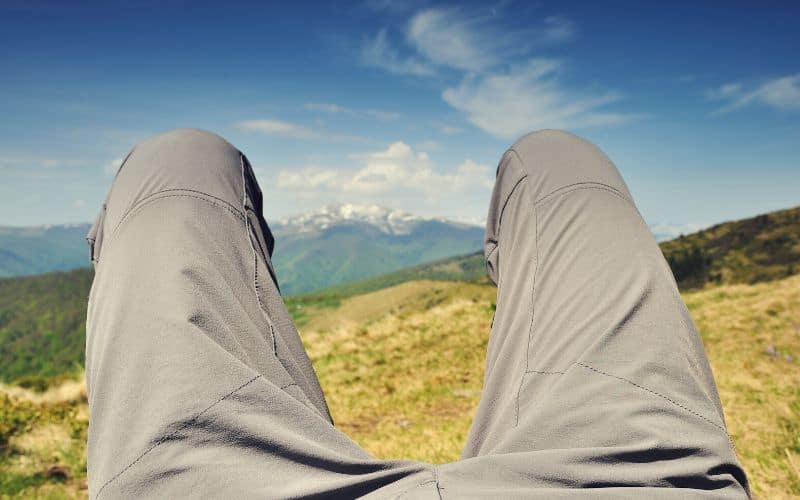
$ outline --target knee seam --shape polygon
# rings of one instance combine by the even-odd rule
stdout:
[[[161,438],[142,453],[132,462],[112,477],[102,485],[95,496],[95,499],[99,498],[106,487],[118,478],[156,448],[176,435],[181,431],[193,423],[224,400],[246,387],[262,376],[256,375],[228,393],[219,398],[182,425],[169,434]]]
[[[566,185],[552,191],[534,202],[534,206],[536,206],[552,201],[558,197],[580,190],[595,189],[609,192],[632,204],[634,203],[629,197],[616,188],[607,184],[601,182],[587,181]]]
[[[110,244],[121,229],[124,223],[132,219],[141,212],[143,208],[157,201],[170,198],[192,198],[200,200],[229,212],[240,220],[244,220],[244,215],[239,211],[233,207],[226,201],[203,192],[186,189],[170,189],[154,193],[139,201],[129,210],[125,214],[115,225],[108,238],[103,244],[104,246]],[[166,193],[175,193],[173,194],[164,194]]]

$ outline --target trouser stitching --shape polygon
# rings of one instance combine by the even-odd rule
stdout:
[[[228,393],[221,397],[191,418],[185,422],[172,432],[160,438],[128,465],[102,485],[95,496],[95,499],[99,498],[104,489],[112,482],[118,478],[156,448],[173,437],[192,424],[209,411],[224,400],[241,390],[262,376],[256,375]]]
[[[162,190],[152,193],[137,201],[120,219],[112,231],[112,236],[127,218],[144,205],[163,197],[176,196],[181,195],[175,195],[157,196],[166,193],[178,192],[200,194],[204,197],[210,198],[222,204],[221,208],[225,208],[233,213],[238,217],[244,217],[244,213],[224,199],[215,196],[202,191],[186,188],[172,188]],[[214,204],[211,200],[204,201]],[[205,199],[197,196],[193,196],[199,199]],[[191,196],[190,194],[186,194],[182,196]]]
[[[574,364],[582,367],[602,375],[622,381],[659,397],[688,412],[698,417],[728,434],[725,428],[700,414],[664,395],[634,382],[626,378],[617,376],[606,372],[582,362],[575,362]]]
[[[636,209],[635,204],[630,199],[615,188],[606,184],[599,182],[580,182],[558,188],[547,195],[534,202],[532,210],[535,227],[534,233],[535,237],[534,244],[536,245],[535,254],[535,261],[533,281],[531,292],[531,320],[527,339],[525,363],[525,370],[521,376],[516,398],[515,413],[516,418],[515,427],[519,425],[520,402],[521,394],[525,379],[526,373],[538,373],[534,370],[529,370],[530,346],[533,335],[533,329],[535,317],[534,305],[535,301],[535,293],[540,259],[539,230],[540,226],[539,215],[539,205],[549,203],[566,195],[581,190],[593,189],[607,192],[627,202]]]
[[[277,347],[277,333],[274,324],[269,316],[266,312],[261,296],[258,275],[258,254],[253,243],[249,218],[247,215],[247,187],[245,173],[245,164],[243,155],[240,154],[241,175],[242,183],[242,208],[245,214],[244,218],[246,231],[246,237],[252,252],[253,258],[254,271],[253,276],[254,290],[262,315],[267,321],[272,339],[273,351],[276,357],[281,364],[285,366],[278,356]]]

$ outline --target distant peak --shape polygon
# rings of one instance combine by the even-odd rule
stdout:
[[[308,232],[316,230],[323,230],[337,225],[358,224],[365,224],[373,226],[387,234],[401,235],[410,233],[416,224],[428,221],[433,221],[460,226],[464,224],[441,217],[418,216],[402,210],[389,208],[374,204],[363,205],[350,203],[328,204],[320,208],[306,213],[283,218],[278,221],[277,227],[294,232]]]

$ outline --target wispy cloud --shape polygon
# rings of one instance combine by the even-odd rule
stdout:
[[[246,131],[264,134],[304,140],[352,141],[360,141],[365,139],[359,136],[334,133],[313,129],[303,125],[274,119],[255,119],[240,121],[235,125],[240,129]]]
[[[114,176],[117,172],[125,159],[121,157],[117,157],[103,165],[103,170],[106,176]]]
[[[586,90],[567,84],[563,72],[564,62],[559,59],[537,57],[535,53],[550,45],[568,42],[576,36],[577,28],[571,20],[562,16],[544,17],[538,25],[524,30],[509,30],[500,25],[501,14],[496,9],[429,8],[418,11],[408,18],[404,31],[403,46],[391,47],[385,28],[365,46],[364,51],[377,54],[376,46],[384,57],[368,61],[390,72],[422,76],[449,75],[451,83],[443,85],[442,97],[445,102],[463,114],[470,123],[492,135],[503,138],[510,138],[537,128],[579,128],[615,124],[631,120],[636,116],[608,110],[608,106],[621,99],[621,93],[610,91]],[[447,134],[459,132],[458,127],[438,126],[440,131]]]
[[[362,116],[369,117],[381,120],[394,120],[399,118],[403,115],[397,112],[373,109],[355,109],[332,103],[322,103],[308,102],[303,105],[305,110],[334,114],[341,114],[353,116]]]
[[[26,168],[36,167],[46,169],[52,169],[64,167],[84,166],[86,162],[84,160],[73,158],[63,158],[47,156],[41,156],[21,155],[19,156],[0,156],[0,169],[7,169]]]
[[[409,44],[433,64],[471,72],[482,72],[544,45],[569,41],[575,35],[575,26],[569,19],[559,16],[551,16],[544,19],[540,26],[522,30],[499,29],[496,25],[496,16],[489,12],[475,11],[467,11],[455,8],[431,8],[420,11],[410,19],[406,34]]]
[[[440,132],[446,135],[454,135],[463,132],[463,128],[444,123],[436,123],[435,126]]]
[[[500,29],[497,25],[497,9],[425,8],[411,16],[402,30],[402,44],[392,45],[386,28],[379,30],[375,37],[367,39],[362,46],[361,59],[364,64],[379,67],[392,73],[419,76],[431,76],[437,74],[437,68],[447,68],[468,72],[481,72],[503,64],[513,58],[526,54],[534,48],[555,43],[562,43],[572,39],[576,31],[574,23],[563,16],[550,16],[543,19],[539,26],[523,30]]]
[[[363,154],[355,154],[349,157],[359,163],[358,167],[349,169],[309,166],[296,169],[282,169],[277,176],[277,187],[284,190],[293,190],[302,195],[323,199],[326,193],[343,193],[351,200],[385,203],[387,195],[390,199],[424,196],[431,201],[476,190],[489,193],[493,182],[492,169],[487,165],[482,165],[468,159],[449,171],[440,171],[425,151],[417,151],[401,140],[390,144],[385,150]]]
[[[544,26],[538,32],[541,41],[549,43],[561,43],[571,40],[575,35],[577,31],[576,25],[568,18],[561,16],[550,16],[544,19]]]
[[[726,84],[707,92],[708,99],[726,102],[724,106],[716,110],[715,114],[725,113],[752,105],[761,105],[783,111],[800,111],[800,72],[792,75],[785,76],[766,81],[755,87],[748,88],[742,83],[738,82]]]
[[[415,57],[401,56],[398,51],[388,42],[386,29],[379,31],[375,37],[366,39],[361,49],[360,58],[362,64],[379,68],[393,74],[402,75],[427,76],[435,74],[434,68],[429,64]]]
[[[482,71],[495,65],[498,61],[507,56],[507,52],[519,50],[519,46],[513,39],[513,35],[494,37],[487,25],[487,18],[482,16],[465,16],[455,9],[426,9],[413,16],[409,22],[406,35],[409,43],[415,50],[433,64],[465,71]]]
[[[350,114],[353,110],[331,103],[305,103],[303,107],[307,110],[315,111],[319,111],[329,113],[345,113]]]
[[[572,128],[616,124],[632,119],[632,115],[604,111],[605,106],[620,99],[616,93],[586,94],[566,89],[557,78],[562,65],[556,60],[534,59],[520,66],[513,67],[508,73],[466,77],[458,86],[445,89],[442,95],[445,101],[456,109],[465,113],[469,121],[481,129],[498,137],[509,139],[531,130],[541,128]]]

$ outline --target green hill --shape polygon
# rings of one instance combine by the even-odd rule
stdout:
[[[66,272],[59,272],[21,278],[0,278],[0,360],[0,380],[8,381],[27,376],[55,377],[72,371],[83,364],[85,325],[87,300],[93,274],[88,268]]]
[[[431,261],[460,254],[480,248],[483,237],[483,228],[433,220],[435,221],[418,221],[403,234],[386,232],[368,223],[341,223],[320,229],[282,234],[276,230],[276,241],[273,262],[283,293],[290,295],[307,292],[386,273]]]
[[[338,427],[376,457],[414,459],[438,463],[456,460],[464,443],[480,395],[495,289],[489,284],[416,280],[366,293],[340,298],[336,304],[307,308],[302,336]],[[800,275],[756,285],[722,285],[683,294],[701,335],[717,381],[730,435],[758,498],[796,498],[800,493],[800,476],[796,473],[800,458],[800,364],[796,361],[800,355]],[[85,498],[87,409],[85,393],[77,382],[64,382],[42,394],[0,384],[0,495],[34,498]]]
[[[0,360],[0,381],[12,381],[24,377],[53,377],[70,372],[83,363],[84,323],[87,297],[93,273],[88,268],[69,272],[60,272],[28,277],[0,279]],[[662,243],[661,247],[683,291],[724,284],[746,283],[750,284],[778,279],[800,271],[800,206],[738,221],[724,223],[702,231]],[[287,306],[301,328],[318,309],[334,309],[346,298],[417,280],[486,282],[483,253],[477,252],[466,256],[448,258],[336,286],[315,292],[287,297]]]
[[[33,227],[0,227],[0,277],[18,276],[79,268],[88,265],[89,257],[85,238],[90,226],[86,224],[73,224]]]
[[[467,255],[442,259],[429,263],[415,266],[349,283],[339,285],[314,292],[286,297],[285,301],[289,310],[298,326],[305,324],[307,308],[335,307],[345,298],[378,290],[414,280],[456,281],[477,282],[483,280],[487,281],[484,261],[482,252],[477,252]]]
[[[785,210],[777,211],[746,219],[719,224],[705,230],[662,243],[661,246],[681,289],[700,288],[707,284],[758,283],[782,278],[800,272],[800,206]]]
[[[419,217],[400,211],[376,206],[332,205],[317,211],[270,223],[276,239],[272,261],[284,294],[304,293],[381,274],[479,249],[483,238],[483,228],[443,219]],[[75,269],[90,265],[85,237],[90,227],[87,223],[30,227],[0,227],[0,278],[36,275],[42,273]]]

